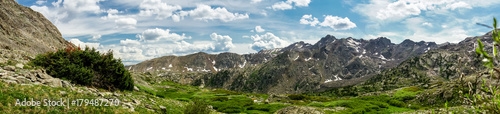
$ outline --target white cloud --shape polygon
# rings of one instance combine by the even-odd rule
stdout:
[[[70,39],[69,41],[77,46],[82,47],[83,49],[83,47],[98,48],[100,44],[101,43],[87,43],[83,42],[78,39]]]
[[[64,9],[68,10],[72,12],[88,12],[99,13],[100,11],[100,7],[97,3],[104,0],[64,0],[62,4],[63,4]]]
[[[468,4],[462,1],[458,2],[451,4],[447,4],[445,7],[445,9],[449,9],[454,10],[458,8],[463,8],[472,9],[472,7]]]
[[[356,24],[350,21],[348,17],[343,18],[336,16],[327,15],[322,23],[318,24],[325,27],[329,27],[335,30],[346,30],[357,27],[356,26]]]
[[[103,35],[98,34],[100,35],[96,35],[92,36],[92,38],[88,40],[93,41],[99,41],[102,36]]]
[[[52,2],[53,7],[43,6],[39,6],[33,5],[29,7],[32,8],[32,9],[41,13],[53,23],[56,25],[59,23],[66,23],[76,18],[88,17],[89,16],[98,14],[103,12],[98,4],[99,4],[99,2],[104,0],[59,0],[56,2]]]
[[[261,35],[252,35],[251,38],[254,42],[255,43],[251,44],[251,48],[254,50],[259,51],[263,49],[271,49],[284,47],[289,44],[287,41],[281,39],[273,34],[268,32],[268,33]]]
[[[125,40],[120,40],[120,45],[127,46],[136,46],[142,44],[140,42],[136,40],[127,39]]]
[[[433,27],[433,24],[428,22],[425,22],[421,24],[424,26]]]
[[[337,16],[333,16],[329,15],[325,16],[324,21],[320,23],[319,22],[317,18],[313,17],[311,16],[313,15],[305,15],[301,18],[300,23],[301,24],[308,24],[312,26],[318,25],[325,27],[329,27],[335,30],[346,30],[357,27],[355,23],[351,22],[348,17],[342,18]]]
[[[303,16],[300,20],[300,24],[309,24],[311,26],[315,26],[320,23],[316,17],[312,17],[312,15],[303,15]]]
[[[235,46],[233,44],[232,42],[232,38],[228,37],[230,36],[225,35],[225,36],[215,34],[217,33],[212,33],[210,36],[212,40],[213,40],[215,44],[214,45],[214,51],[227,51]]]
[[[287,0],[287,2],[291,2],[295,3],[295,6],[302,7],[307,7],[311,1],[312,0]]]
[[[256,26],[255,28],[255,32],[262,33],[260,32],[265,32],[265,28],[264,30],[261,26]]]
[[[292,6],[301,7],[307,7],[311,1],[312,0],[288,0],[285,2],[286,1],[281,1],[274,4],[270,7],[271,9],[276,10],[286,10],[291,9],[294,7]]]
[[[258,3],[262,1],[263,0],[251,0],[251,3]]]
[[[148,29],[143,32],[141,33],[143,34],[138,34],[137,37],[140,38],[141,41],[159,41],[160,39],[164,39],[168,41],[177,41],[185,39],[189,39],[192,37],[186,37],[185,34],[180,35],[175,33],[170,33],[170,30],[168,29],[164,30],[162,29],[157,28],[153,29]]]
[[[380,20],[384,21],[388,20],[393,21],[399,21],[411,16],[420,15],[424,11],[452,10],[460,8],[465,8],[470,9],[475,6],[482,6],[480,5],[475,5],[475,3],[469,2],[471,0],[466,1],[462,0],[459,1],[455,0],[398,0],[394,1],[386,0],[370,0],[369,4],[359,4],[354,7],[353,11],[366,16],[374,20]],[[478,0],[473,2],[479,2]]]
[[[137,25],[137,20],[133,18],[121,18],[116,20],[115,21],[115,22],[118,28],[127,28],[131,29],[135,28],[136,23]]]
[[[48,1],[39,0],[35,2],[37,3],[35,4],[41,5],[47,2]]]
[[[171,17],[173,14],[173,13],[182,9],[182,7],[178,5],[169,5],[165,3],[160,0],[144,0],[139,6],[140,10],[141,8],[139,15],[146,16],[148,16],[157,15],[156,19],[163,19]]]
[[[143,51],[143,50],[140,49],[136,47],[132,47],[122,46],[122,48],[118,51],[121,53],[130,53],[141,54],[138,56],[141,56]]]
[[[270,7],[274,10],[286,10],[291,9],[294,7],[289,3],[287,3],[283,1],[276,3]]]
[[[180,16],[184,17],[185,16],[189,16],[196,20],[208,21],[209,20],[220,20],[224,22],[226,22],[243,19],[248,19],[250,15],[246,14],[232,13],[227,10],[226,8],[220,7],[219,7],[212,9],[210,6],[201,4],[196,7],[196,9],[188,11],[182,11],[180,12]]]

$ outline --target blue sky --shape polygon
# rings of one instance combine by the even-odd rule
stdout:
[[[211,53],[232,52],[241,54],[254,53],[262,49],[280,48],[295,42],[304,41],[313,44],[328,34],[341,38],[350,37],[361,39],[373,39],[379,37],[387,37],[394,43],[399,43],[406,39],[417,41],[430,41],[438,43],[450,42],[455,43],[468,37],[482,35],[490,30],[488,28],[476,25],[477,22],[491,25],[493,17],[498,16],[500,1],[496,0],[37,0],[15,0],[20,4],[33,9],[41,13],[58,27],[64,38],[78,45],[87,45],[102,51],[113,50],[115,57],[121,58],[125,65],[129,65],[150,59],[167,55],[184,55],[201,51]]]

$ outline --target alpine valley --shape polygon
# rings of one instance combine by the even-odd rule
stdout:
[[[492,31],[481,36],[469,37],[458,43],[448,43],[438,44],[431,42],[405,40],[397,45],[385,37],[373,39],[348,38],[336,38],[334,34],[319,38],[315,44],[297,42],[283,48],[265,49],[255,53],[242,55],[228,52],[216,54],[200,52],[183,56],[164,56],[144,61],[134,65],[124,66],[121,60],[113,57],[113,52],[100,52],[90,48],[78,47],[64,39],[58,29],[41,14],[12,0],[0,0],[0,112],[5,113],[145,113],[194,114],[216,114],[220,113],[277,114],[378,113],[499,113],[498,80],[493,71],[500,71],[494,67],[497,62],[488,63],[489,59],[496,60],[496,56],[491,57],[484,53],[494,50],[496,32]],[[85,106],[70,105],[66,106],[17,106],[24,98],[32,101],[53,100],[87,100]],[[103,106],[102,103],[114,105]]]

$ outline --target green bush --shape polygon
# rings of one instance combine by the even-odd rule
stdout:
[[[253,100],[243,96],[235,96],[237,97],[228,98],[228,100],[226,101],[214,101],[210,103],[214,108],[215,109],[220,112],[231,113],[237,113],[242,112],[244,111],[244,107],[253,105]]]
[[[210,100],[215,101],[221,101],[221,102],[229,100],[228,99],[228,97],[220,96],[219,97],[215,97]]]
[[[422,90],[417,87],[419,89],[417,89],[413,87],[408,87],[410,88],[403,88],[402,90],[396,91],[397,92],[393,95],[393,99],[395,99],[401,101],[406,101],[414,99],[416,96],[418,94],[422,92]]]
[[[392,99],[388,101],[389,104],[394,106],[401,107],[405,107],[406,104],[404,102]]]
[[[210,113],[210,109],[208,108],[208,104],[204,101],[200,99],[193,99],[193,103],[188,105],[184,111],[184,114],[208,114]]]
[[[292,100],[302,100],[307,97],[305,95],[295,94],[291,94],[287,96]]]
[[[66,49],[62,49],[55,52],[48,52],[44,54],[40,54],[36,56],[36,58],[29,63],[38,66],[45,68],[48,74],[54,77],[59,78],[66,79],[78,84],[89,86],[93,86],[113,91],[118,89],[121,90],[132,90],[134,85],[131,77],[129,71],[125,69],[120,59],[113,58],[113,54],[110,50],[108,53],[102,54],[97,51],[93,48],[91,49],[87,47],[84,51],[79,48],[68,47]]]

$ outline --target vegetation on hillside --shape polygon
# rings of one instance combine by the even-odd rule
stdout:
[[[492,46],[493,50],[492,55],[485,51],[485,46],[479,38],[478,41],[478,48],[476,48],[477,54],[484,58],[483,60],[484,66],[488,67],[490,70],[484,74],[489,75],[489,79],[482,79],[482,83],[479,89],[479,92],[469,92],[465,94],[477,109],[478,112],[496,113],[500,113],[500,86],[498,82],[500,79],[500,67],[498,67],[499,58],[498,57],[498,48],[500,48],[500,34],[497,28],[497,21],[495,17],[493,25],[494,29],[492,34],[493,44]]]
[[[93,86],[113,91],[116,90],[132,90],[134,85],[131,77],[129,71],[125,69],[123,64],[122,64],[121,60],[113,58],[113,53],[110,51],[106,53],[102,54],[97,51],[93,48],[86,47],[84,51],[79,48],[74,48],[69,45],[66,49],[62,49],[55,52],[48,52],[44,54],[37,55],[35,59],[29,63],[36,66],[40,66],[46,69],[47,73],[53,77],[65,79],[69,80],[73,83],[89,86]]]

